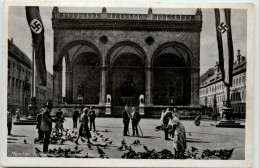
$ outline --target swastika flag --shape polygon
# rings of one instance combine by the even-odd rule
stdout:
[[[42,21],[40,16],[39,7],[33,6],[29,6],[31,7],[25,7],[26,11],[26,15],[28,23],[29,26],[32,34],[34,48],[35,54],[36,71],[37,75],[37,81],[39,86],[46,86],[47,80],[46,66],[45,59],[45,53],[44,34],[44,29]]]
[[[231,9],[215,9],[215,16],[216,30],[218,46],[219,60],[219,66],[221,71],[223,83],[227,86],[232,86],[232,81],[233,73],[232,75],[233,67],[234,54],[233,47],[232,35],[231,24]]]

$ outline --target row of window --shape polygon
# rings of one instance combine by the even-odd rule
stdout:
[[[245,82],[245,76],[239,76],[241,77],[237,77],[233,79],[233,85],[235,86]]]
[[[8,86],[15,87],[20,88],[18,89],[22,88],[22,87],[25,83],[25,81],[20,80],[13,77],[8,77]]]
[[[24,73],[28,75],[32,74],[31,73],[30,71],[24,68],[22,68],[18,63],[17,66],[15,62],[11,63],[10,59],[9,61],[8,59],[8,69],[11,69],[11,65],[13,65],[13,68],[14,70],[16,66],[18,71],[22,71]]]

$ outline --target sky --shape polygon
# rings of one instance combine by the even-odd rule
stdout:
[[[200,73],[201,75],[207,71],[207,70],[215,65],[218,60],[218,55],[216,34],[214,9],[202,9],[203,21],[201,34],[200,38]],[[8,37],[9,39],[13,38],[14,44],[18,46],[30,59],[32,55],[31,38],[31,33],[29,27],[27,23],[25,12],[25,8],[20,6],[18,7],[9,7],[8,18]],[[246,46],[247,42],[247,11],[243,9],[232,9],[231,21],[232,29],[232,34],[234,50],[235,56],[239,48],[243,56],[247,56]],[[46,67],[49,72],[53,72],[52,68],[53,64],[53,37],[52,20],[51,22],[52,15],[52,11],[53,7],[40,7],[40,13],[43,23],[45,31],[45,39]],[[195,14],[197,8],[183,9],[169,8],[165,9],[153,8],[153,14]],[[101,7],[97,8],[87,8],[59,7],[59,12],[86,13],[101,13],[102,9]],[[148,8],[111,8],[107,8],[107,13],[137,13],[144,14],[148,12]]]

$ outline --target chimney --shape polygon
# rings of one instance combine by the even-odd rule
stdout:
[[[13,43],[13,38],[11,38],[11,43]]]
[[[241,60],[241,57],[240,50],[237,50],[237,63],[239,64]]]

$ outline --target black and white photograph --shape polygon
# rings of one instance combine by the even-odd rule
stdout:
[[[52,161],[48,163],[48,159],[55,159],[63,166],[78,166],[78,162],[83,166],[90,166],[89,161],[109,166],[106,162],[112,159],[119,160],[117,166],[126,161],[134,161],[138,168],[142,163],[154,163],[154,166],[166,163],[172,166],[177,162],[189,164],[198,161],[202,164],[207,161],[218,161],[223,164],[205,165],[210,167],[223,166],[233,166],[224,161],[241,161],[241,166],[248,167],[252,160],[252,148],[253,82],[253,44],[252,29],[248,23],[253,23],[253,6],[249,4],[241,4],[233,8],[231,4],[220,4],[204,6],[200,4],[191,6],[167,4],[161,5],[154,3],[132,7],[125,4],[114,6],[108,3],[88,6],[88,3],[64,5],[60,3],[17,3],[5,4],[5,34],[3,38],[4,49],[3,59],[7,66],[1,70],[5,74],[6,92],[2,92],[6,98],[5,106],[1,107],[3,115],[1,125],[4,135],[6,165],[18,165],[11,160],[26,160],[25,165],[36,166],[38,161],[44,160],[47,165],[56,166]]]

